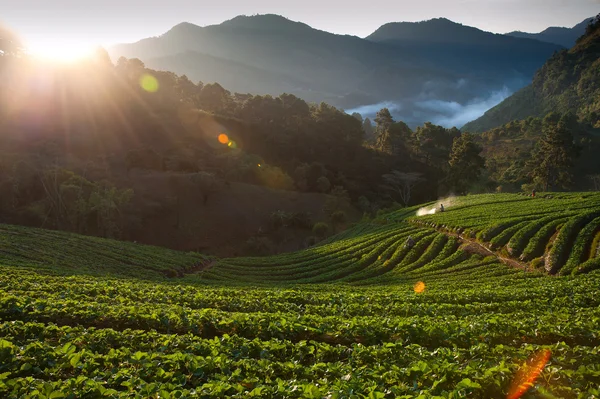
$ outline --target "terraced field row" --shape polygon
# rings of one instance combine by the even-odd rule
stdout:
[[[0,266],[0,396],[10,398],[33,397],[150,397],[256,397],[275,398],[338,397],[382,398],[427,396],[488,398],[506,396],[522,363],[544,350],[552,353],[551,366],[542,371],[542,387],[558,397],[571,398],[595,396],[600,379],[600,336],[596,328],[600,315],[600,299],[591,288],[599,282],[597,273],[570,280],[550,279],[482,261],[462,264],[420,275],[427,286],[423,293],[415,293],[412,282],[383,286],[313,285],[286,288],[218,287],[194,284],[181,280],[147,280],[39,274],[34,269],[8,265]]]
[[[475,240],[484,244],[489,248],[502,254],[524,262],[529,262],[536,267],[544,267],[548,273],[565,275],[588,272],[600,267],[600,252],[598,248],[600,241],[600,195],[595,193],[575,193],[558,195],[542,195],[535,198],[512,195],[486,195],[462,197],[453,201],[452,206],[447,206],[445,212],[407,219],[412,225],[434,228],[439,231],[458,235],[469,240]]]
[[[598,251],[598,196],[586,194],[562,194],[551,199],[504,195],[465,196],[446,203],[447,212],[417,217],[417,208],[405,209],[359,225],[310,249],[271,257],[212,260],[212,267],[197,274],[191,267],[207,257],[139,245],[11,226],[0,226],[0,398],[249,398],[507,398],[525,391],[528,398],[600,398],[600,295],[600,270],[593,270]],[[533,263],[543,260],[564,275],[549,279],[546,273],[520,270],[501,263],[497,255],[522,258]],[[497,252],[473,251],[471,239]]]
[[[202,280],[225,282],[235,280],[258,284],[284,283],[307,284],[327,282],[371,284],[396,282],[405,279],[409,276],[414,277],[419,273],[432,272],[454,266],[471,259],[471,255],[459,250],[458,240],[428,229],[414,227],[402,222],[382,226],[373,226],[373,231],[357,237],[345,239],[316,248],[276,257],[265,262],[260,258],[240,258],[220,260],[216,266],[202,274]],[[409,236],[412,241],[409,246]],[[482,259],[477,257],[476,262]]]

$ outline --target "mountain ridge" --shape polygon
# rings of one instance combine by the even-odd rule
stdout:
[[[415,126],[433,118],[443,110],[419,109],[416,102],[434,100],[464,104],[508,87],[511,92],[521,88],[551,54],[562,47],[530,39],[520,39],[490,33],[455,23],[447,19],[438,19],[431,22],[409,24],[433,32],[418,41],[391,42],[348,35],[339,35],[313,28],[306,24],[272,14],[250,16],[238,16],[220,24],[202,27],[189,23],[178,24],[162,35],[133,43],[117,45],[108,50],[112,58],[139,58],[151,67],[187,75],[191,80],[209,83],[213,79],[220,79],[225,88],[233,92],[249,92],[255,94],[273,94],[287,92],[300,96],[311,103],[325,101],[337,107],[348,109],[387,101],[399,104],[397,118]],[[204,66],[208,56],[221,61],[212,63],[213,67],[195,67],[193,60],[205,59]],[[454,31],[463,32],[456,36],[452,45],[440,41],[439,37],[449,38]],[[454,90],[458,82],[465,82],[460,91]],[[220,68],[229,62],[237,68]],[[252,81],[258,70],[262,71],[259,79]],[[227,75],[226,70],[235,70],[235,76]],[[250,76],[247,83],[242,81],[245,75]]]
[[[516,37],[534,39],[550,43],[558,44],[567,48],[572,47],[575,43],[577,38],[584,34],[587,26],[594,18],[586,18],[586,19],[572,27],[549,27],[538,33],[531,33],[519,31],[513,31],[505,34],[505,35]]]
[[[475,132],[482,132],[518,119],[525,119],[531,116],[541,117],[550,112],[574,112],[578,117],[594,126],[600,127],[600,17],[594,25],[590,25],[585,35],[578,39],[576,45],[572,48],[556,54],[541,67],[536,73],[531,84],[520,90],[496,106],[487,111],[483,116],[463,126],[463,130]]]

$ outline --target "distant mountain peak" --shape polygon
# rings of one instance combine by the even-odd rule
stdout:
[[[428,20],[416,22],[396,22],[388,23],[383,25],[365,39],[373,41],[427,41],[450,42],[455,41],[468,42],[472,40],[476,37],[485,37],[484,41],[495,34],[489,32],[483,31],[477,28],[461,24],[445,18],[441,17]]]
[[[187,22],[183,22],[176,25],[163,35],[164,36],[170,34],[188,34],[196,32],[199,30],[203,29],[203,28],[197,25]]]
[[[575,43],[576,39],[582,35],[585,31],[587,26],[594,18],[588,18],[570,28],[564,27],[549,27],[538,33],[531,33],[520,31],[515,31],[505,34],[509,36],[534,39],[546,42],[560,45],[567,48],[572,47]]]
[[[219,25],[223,27],[227,27],[262,30],[271,30],[310,29],[312,28],[310,26],[300,22],[293,21],[283,16],[275,14],[258,14],[250,16],[242,15],[238,16]]]

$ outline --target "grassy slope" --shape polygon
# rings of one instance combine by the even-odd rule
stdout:
[[[542,350],[552,353],[538,383],[555,397],[573,398],[597,396],[600,335],[596,334],[600,311],[597,289],[600,276],[597,271],[574,277],[544,278],[542,273],[509,268],[492,257],[486,258],[458,250],[453,238],[440,233],[468,229],[485,244],[512,227],[489,229],[513,216],[525,224],[527,216],[538,213],[538,222],[581,215],[599,208],[600,195],[581,193],[534,199],[516,195],[477,195],[445,200],[446,213],[415,217],[417,207],[396,212],[372,223],[361,224],[318,247],[277,257],[225,259],[202,275],[191,275],[182,279],[164,279],[163,270],[184,268],[201,257],[157,248],[48,231],[0,225],[0,397],[19,398],[38,390],[48,397],[102,397],[168,397],[178,391],[185,397],[338,397],[381,398],[429,396],[486,398],[505,397],[521,364]],[[417,243],[411,252],[402,247],[408,233]],[[416,281],[425,282],[425,291],[419,295],[412,290]],[[364,284],[313,284],[332,280]],[[589,231],[592,222],[578,226],[577,232]],[[230,286],[244,279],[248,284]]]

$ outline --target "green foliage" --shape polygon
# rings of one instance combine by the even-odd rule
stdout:
[[[463,133],[462,135],[454,139],[449,161],[448,181],[452,189],[459,193],[465,193],[470,183],[476,180],[480,175],[482,170],[485,166],[485,160],[479,155],[483,149],[474,142],[473,136],[468,133]]]
[[[323,238],[328,234],[329,230],[329,226],[327,223],[321,222],[317,222],[319,223],[315,223],[312,229],[313,233],[318,237]]]
[[[596,348],[600,300],[597,296],[599,257],[589,258],[579,244],[591,241],[599,221],[589,215],[600,210],[600,195],[587,193],[555,194],[549,199],[506,194],[473,195],[446,200],[447,212],[415,217],[418,207],[399,208],[387,215],[393,221],[382,226],[367,221],[309,248],[277,256],[223,259],[208,263],[201,256],[123,242],[13,226],[0,225],[0,287],[0,396],[5,397],[193,397],[337,397],[378,398],[415,396],[415,385],[423,397],[506,397],[518,369],[541,350],[551,350],[551,357],[532,389],[563,397],[590,397],[597,394],[599,354]],[[459,239],[434,230],[470,229],[482,231],[492,226],[505,226],[491,239],[499,245],[527,227],[521,238],[525,240],[540,223],[565,219],[584,221],[591,221],[570,232],[574,239],[573,254],[578,260],[575,277],[546,278],[539,272],[518,270],[500,263],[495,256],[474,255],[461,249]],[[424,283],[424,293],[414,292],[417,281]],[[531,266],[542,266],[540,257]],[[410,236],[414,246],[404,245]]]
[[[330,191],[331,185],[330,181],[324,176],[322,176],[317,179],[316,183],[318,188],[320,192],[326,193]]]
[[[531,171],[530,175],[534,183],[546,191],[557,188],[568,188],[572,183],[572,169],[574,165],[574,160],[579,154],[578,148],[574,143],[573,135],[564,122],[557,123],[551,119],[557,115],[549,114],[544,120],[543,135],[536,145],[531,159],[529,165]]]
[[[258,236],[256,237],[252,237],[246,241],[246,249],[251,253],[255,255],[267,255],[273,252],[274,246],[273,242],[267,237]]]
[[[341,186],[334,186],[330,193],[327,197],[324,207],[325,212],[330,215],[348,206],[350,201],[347,191]]]

